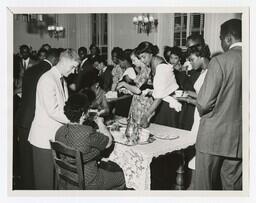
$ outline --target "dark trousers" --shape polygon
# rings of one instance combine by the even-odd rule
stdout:
[[[196,158],[195,181],[195,190],[216,190],[220,189],[227,190],[242,190],[242,159],[232,158],[214,155],[204,153],[196,151]]]
[[[54,166],[52,157],[52,153],[50,149],[44,149],[33,146],[32,145],[33,155],[33,162],[35,185],[35,189],[40,190],[53,190],[54,188]]]
[[[19,127],[15,128],[17,129],[18,143],[18,151],[19,155],[18,168],[20,176],[21,176],[20,187],[16,189],[34,189],[34,180],[33,167],[33,163],[32,148],[30,144],[27,139],[28,139],[29,129],[27,128]]]

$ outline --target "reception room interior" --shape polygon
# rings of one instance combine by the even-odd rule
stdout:
[[[60,130],[54,129],[55,136],[46,141],[57,140],[58,133],[67,126],[65,137],[75,122],[68,117],[67,108],[75,108],[79,102],[72,107],[71,103],[83,98],[84,93],[89,103],[88,108],[89,116],[91,111],[97,109],[97,115],[91,121],[87,131],[96,126],[93,132],[99,140],[89,148],[84,151],[80,149],[82,156],[89,152],[93,152],[94,147],[105,151],[93,159],[98,175],[89,168],[88,162],[82,163],[85,176],[82,181],[84,185],[83,189],[109,189],[144,190],[169,190],[180,189],[193,190],[194,166],[190,166],[195,154],[195,146],[197,134],[193,129],[196,103],[176,98],[181,97],[185,98],[188,91],[197,92],[194,85],[201,73],[189,64],[193,59],[189,57],[189,40],[199,40],[197,44],[206,48],[207,55],[203,55],[198,51],[201,58],[207,58],[207,65],[212,57],[223,54],[220,38],[221,25],[228,20],[235,19],[242,20],[242,13],[201,13],[197,12],[185,13],[175,13],[171,11],[164,13],[69,13],[62,14],[54,13],[13,14],[13,21],[13,147],[13,165],[12,186],[13,190],[55,189],[71,189],[64,182],[58,172],[59,168],[53,145],[40,146],[40,142],[33,133],[42,114],[38,109],[47,104],[43,103],[39,91],[47,73],[42,74],[35,81],[30,70],[38,68],[46,61],[51,62],[51,67],[65,66],[61,61],[67,52],[71,58],[77,56],[74,72],[65,76],[64,101],[61,105],[60,113],[54,110],[54,116],[50,115],[53,108],[45,111],[50,119],[60,119]],[[167,96],[171,97],[169,110],[158,110],[152,111],[144,102],[141,108],[147,108],[151,113],[148,117],[148,123],[142,124],[143,115],[137,120],[139,110],[130,108],[142,94],[154,87],[151,104],[156,101],[156,88],[164,83],[155,79],[161,80],[164,76],[158,73],[158,68],[153,68],[155,62],[162,60],[159,66],[164,64],[171,67],[166,73],[173,75],[177,82],[175,91],[170,91],[163,88],[157,91],[168,91]],[[38,162],[35,157],[40,155],[41,150],[49,151],[51,159],[44,163],[52,162],[53,176],[42,175],[46,180],[47,176],[52,179],[53,185],[41,184],[38,178],[39,170],[37,166]],[[143,52],[141,46],[144,41],[152,48],[144,53],[154,56],[156,61],[143,62]],[[79,144],[75,145],[73,141],[64,142],[66,147],[71,143],[73,148],[83,143],[88,147],[96,138],[90,138],[85,132],[86,142],[78,135]],[[146,65],[149,71],[146,79],[140,74],[142,69],[137,70],[136,60]],[[98,107],[92,107],[95,101],[91,101],[89,90],[95,92],[94,99],[98,99],[103,103]],[[173,115],[167,123],[159,121],[158,114],[169,114]],[[172,64],[168,57],[168,51],[178,57],[179,61]],[[112,173],[118,174],[104,179],[105,170],[111,169]],[[124,182],[117,187],[109,188],[107,182]],[[117,130],[125,135],[129,142],[119,140]],[[115,79],[117,73],[116,66],[121,66],[122,77]],[[54,64],[54,51],[58,52],[60,61]],[[146,141],[142,142],[142,134],[149,132]],[[88,69],[95,69],[97,74],[92,70],[85,74],[84,63]],[[102,74],[109,70],[110,76],[103,79]],[[104,96],[98,96],[98,87],[99,85]],[[90,185],[91,181],[95,181],[101,186]],[[45,87],[49,89],[48,98],[52,89],[46,83]],[[22,122],[28,119],[28,114],[32,116],[28,123]],[[118,169],[111,168],[114,164],[118,165]],[[42,155],[42,161],[49,155]],[[221,188],[221,180],[216,184]],[[108,140],[113,141],[109,148]],[[183,91],[180,96],[177,90]],[[157,54],[153,53],[157,46]],[[67,117],[70,122],[64,122]],[[89,180],[92,175],[95,179]],[[29,96],[33,102],[28,101]],[[78,184],[76,189],[82,186]],[[90,87],[86,89],[83,85]],[[129,133],[130,128],[133,134]],[[28,57],[31,63],[27,61]],[[66,118],[61,120],[62,116]]]

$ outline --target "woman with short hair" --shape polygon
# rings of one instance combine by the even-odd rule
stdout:
[[[87,190],[92,190],[125,189],[125,182],[124,175],[122,169],[118,165],[113,162],[101,163],[100,160],[102,151],[111,147],[114,140],[113,139],[111,134],[105,125],[102,117],[96,117],[95,120],[98,126],[98,132],[90,126],[83,125],[84,121],[88,118],[88,114],[87,114],[90,104],[89,100],[87,96],[80,93],[76,93],[69,98],[64,107],[64,113],[71,123],[66,124],[59,128],[56,133],[55,140],[61,142],[66,145],[82,152],[83,153],[84,169],[85,186]],[[74,189],[67,183],[63,183],[63,187],[66,189]]]

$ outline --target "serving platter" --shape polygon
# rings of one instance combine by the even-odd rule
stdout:
[[[154,136],[158,139],[169,140],[171,140],[179,138],[179,136],[177,135],[157,135],[156,137],[156,135]]]

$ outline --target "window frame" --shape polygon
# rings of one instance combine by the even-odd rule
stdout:
[[[199,33],[204,35],[205,31],[204,30],[205,14],[203,13],[175,13],[174,16],[174,24],[173,41],[174,46],[175,44],[175,33],[179,33],[180,35],[180,41],[179,45],[175,45],[183,49],[186,49],[186,45],[182,45],[182,40],[184,40],[183,36],[182,38],[182,33],[185,31],[182,28],[182,26],[184,22],[184,18],[186,15],[187,19],[185,28],[186,32],[186,37],[185,39],[190,35],[195,28],[192,27],[193,21],[193,17],[196,15],[200,15],[200,27],[195,29],[198,29]],[[181,17],[181,24],[180,22],[181,27],[179,31],[175,31],[175,18],[177,17]],[[178,14],[181,16],[176,16]]]
[[[107,60],[108,54],[108,14],[106,13],[93,13],[95,14],[91,14],[91,38],[92,44],[95,44],[100,50],[100,55],[102,55],[106,57]],[[104,47],[106,51],[104,52],[103,53],[103,49]],[[105,44],[104,41],[104,37],[106,38]],[[105,24],[102,21],[106,20]],[[104,27],[105,25],[105,30],[104,31]],[[105,34],[107,36],[104,36]]]

